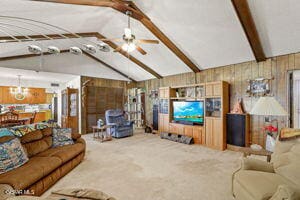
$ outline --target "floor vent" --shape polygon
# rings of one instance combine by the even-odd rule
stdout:
[[[164,133],[164,132],[160,134],[160,136],[162,139],[166,139],[177,142],[187,144],[193,144],[194,142],[192,137],[178,134],[166,133]]]

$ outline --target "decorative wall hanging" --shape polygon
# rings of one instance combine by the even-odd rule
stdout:
[[[269,79],[265,78],[259,78],[251,80],[246,80],[248,81],[247,92],[249,96],[254,96],[256,97],[265,96],[269,94],[270,94],[270,81],[274,79],[273,77]]]

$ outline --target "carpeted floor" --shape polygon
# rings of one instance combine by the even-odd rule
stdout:
[[[229,151],[221,152],[197,145],[187,145],[161,139],[155,135],[140,133],[131,137],[120,139],[115,139],[109,142],[101,143],[92,139],[92,135],[90,134],[83,136],[87,142],[87,152],[85,160],[77,167],[63,178],[42,196],[47,196],[52,190],[64,188],[91,188],[100,190],[115,197],[118,200],[221,200],[232,200],[231,191],[231,174],[238,168],[240,163],[241,153]]]

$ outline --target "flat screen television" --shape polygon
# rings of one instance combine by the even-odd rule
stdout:
[[[203,125],[204,121],[204,102],[202,101],[173,101],[173,117],[174,121],[181,123],[181,122],[185,122],[189,124],[194,124]]]

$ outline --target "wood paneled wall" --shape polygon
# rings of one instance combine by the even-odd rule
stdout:
[[[263,62],[258,63],[254,61],[231,65],[205,70],[198,73],[189,73],[165,77],[162,79],[153,79],[141,82],[139,82],[137,86],[146,88],[146,95],[149,94],[150,90],[156,89],[160,87],[171,86],[184,85],[196,83],[201,83],[224,80],[230,83],[230,109],[232,109],[234,104],[237,100],[237,98],[242,98],[245,111],[249,112],[259,98],[249,97],[246,92],[247,84],[247,80],[262,77],[268,78],[275,77],[271,82],[271,92],[286,110],[288,110],[288,104],[287,75],[289,70],[300,69],[300,53],[295,54],[292,54],[270,58]],[[257,143],[264,146],[265,140],[265,136],[261,129],[264,124],[264,118],[259,116],[251,116],[251,129],[252,143]],[[146,120],[150,125],[152,122],[152,106],[147,95],[146,96]],[[280,126],[283,127],[287,122],[287,118],[280,118]]]
[[[136,85],[136,83],[132,83],[128,84],[127,81],[123,81],[107,79],[97,78],[81,76],[81,89],[83,89],[83,84],[87,81],[89,80],[87,86],[104,87],[111,88],[123,88],[124,90],[124,95],[129,87],[130,88],[137,86]],[[87,127],[87,107],[83,105],[83,102],[81,105],[82,112],[81,113],[81,122],[82,120],[81,132],[82,134],[86,134]]]

